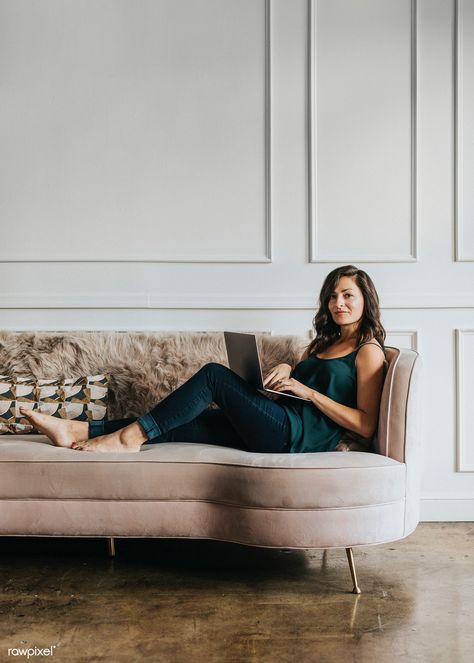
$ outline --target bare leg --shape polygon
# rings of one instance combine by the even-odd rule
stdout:
[[[135,422],[125,427],[112,433],[90,439],[80,442],[73,442],[72,448],[78,450],[106,452],[138,452],[142,444],[149,440],[139,423]]]
[[[80,422],[73,420],[67,420],[35,412],[24,406],[20,406],[21,413],[28,418],[35,427],[53,441],[55,445],[79,450],[96,451],[112,451],[125,452],[138,451],[141,445],[148,440],[139,424],[135,422],[113,433],[88,439],[88,422]]]
[[[56,446],[71,448],[73,443],[77,442],[81,442],[87,439],[89,433],[88,422],[62,419],[33,411],[26,406],[20,406],[21,413],[28,418],[31,423],[42,433],[52,440]]]

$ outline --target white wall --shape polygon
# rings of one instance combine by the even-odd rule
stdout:
[[[425,448],[422,518],[426,520],[474,520],[473,364],[474,360],[474,0],[319,0],[140,0],[0,0],[0,280],[1,328],[14,330],[117,329],[257,330],[308,335],[322,278],[335,266],[351,261],[369,272],[378,288],[390,344],[418,349],[424,360],[423,432]]]

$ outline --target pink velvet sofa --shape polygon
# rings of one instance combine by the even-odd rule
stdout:
[[[415,351],[387,348],[388,361],[376,438],[368,451],[291,454],[254,453],[206,444],[183,443],[147,444],[136,454],[94,454],[56,447],[43,435],[0,435],[0,536],[106,537],[110,554],[114,554],[114,537],[208,538],[255,546],[298,549],[313,548],[346,548],[353,582],[353,591],[359,594],[352,552],[353,547],[379,544],[402,539],[415,530],[419,519],[420,451],[418,398],[420,358]],[[111,376],[110,418],[140,415],[208,360],[227,364],[222,334],[174,333],[161,334],[139,333],[66,332],[59,334],[1,332],[0,337],[0,369],[3,374],[33,373],[40,377],[108,372]],[[308,341],[298,337],[262,337],[259,341],[266,370],[283,360],[295,364]]]

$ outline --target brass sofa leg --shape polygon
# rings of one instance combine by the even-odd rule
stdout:
[[[107,540],[108,546],[108,551],[109,557],[115,557],[115,542],[113,537],[109,537]]]
[[[346,548],[346,552],[349,564],[351,574],[354,587],[353,588],[353,594],[360,594],[361,591],[357,583],[356,571],[353,557],[352,548]]]

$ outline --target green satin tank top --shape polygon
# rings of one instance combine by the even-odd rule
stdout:
[[[357,378],[355,362],[359,348],[346,355],[340,357],[323,359],[312,355],[298,364],[292,373],[291,377],[325,395],[339,403],[353,408],[357,407]],[[289,417],[291,435],[290,442],[290,453],[333,451],[342,437],[344,429],[320,411],[313,403],[282,398],[280,402]]]

